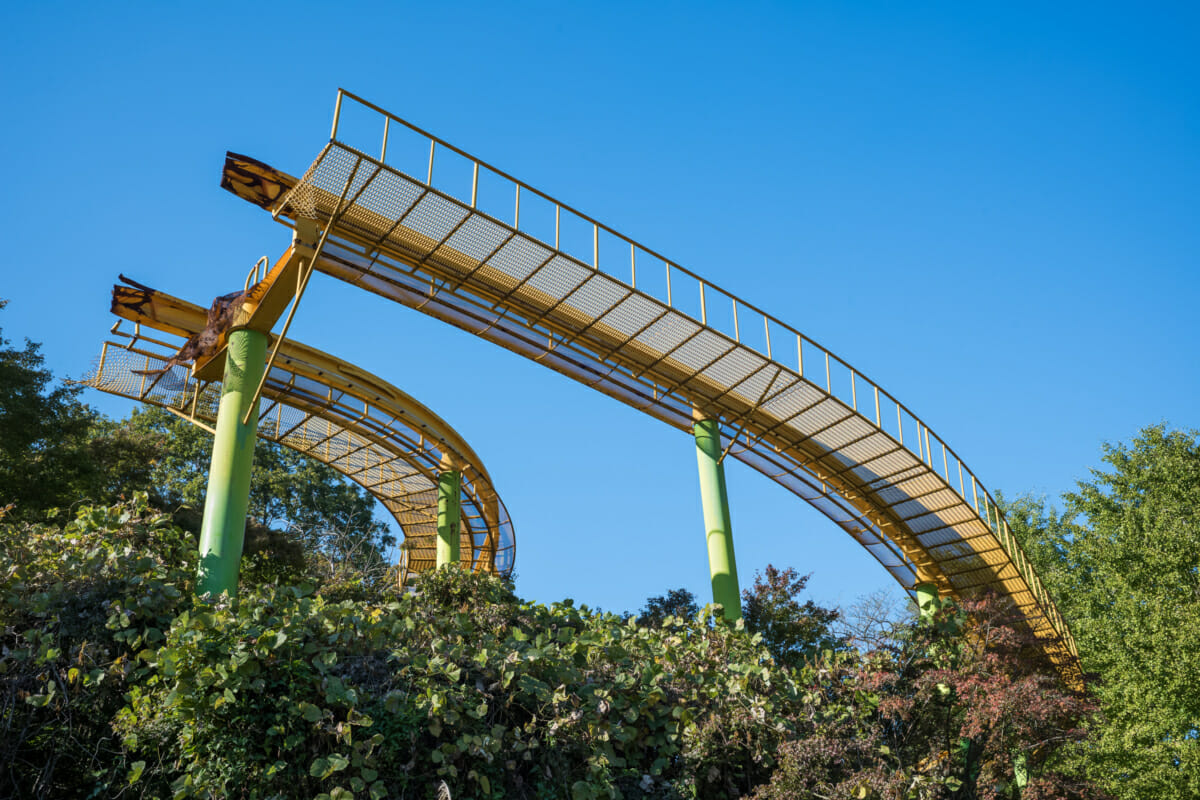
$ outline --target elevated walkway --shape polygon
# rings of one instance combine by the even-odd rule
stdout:
[[[263,387],[264,404],[257,431],[260,438],[290,447],[327,465],[364,488],[387,508],[402,530],[401,578],[436,566],[438,474],[448,460],[461,469],[461,551],[473,570],[509,576],[515,560],[515,534],[508,513],[478,455],[449,424],[401,390],[335,357],[286,339]],[[98,390],[159,406],[208,430],[215,423],[221,391],[220,375],[214,380],[193,377],[188,366],[168,364],[183,342],[206,327],[206,309],[162,293],[115,285],[113,311],[134,325],[112,327],[114,338],[104,344],[96,368],[84,382]]]
[[[943,594],[961,596],[992,589],[1013,599],[1049,656],[1072,684],[1080,684],[1077,654],[1069,630],[1013,537],[988,490],[952,449],[907,407],[844,361],[799,331],[632,240],[372,104],[340,91],[330,140],[299,179],[251,158],[229,154],[221,185],[266,210],[281,224],[325,232],[316,269],[481,336],[688,432],[696,414],[719,420],[727,454],[751,466],[819,509],[860,543],[911,593],[917,584],[935,583]],[[357,121],[353,135],[343,122],[352,111]]]

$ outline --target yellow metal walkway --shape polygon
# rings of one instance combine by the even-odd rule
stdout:
[[[982,483],[946,443],[902,403],[841,359],[794,328],[617,232],[352,94],[339,92],[331,138],[299,180],[253,159],[229,154],[221,185],[267,210],[281,223],[327,234],[316,269],[493,341],[674,426],[690,431],[695,414],[719,418],[730,456],[750,465],[822,511],[860,543],[906,588],[931,580],[946,594],[964,595],[991,589],[1013,598],[1052,659],[1073,684],[1079,681],[1077,654],[1070,633]],[[421,163],[399,163],[418,150]],[[362,135],[352,141],[347,118]]]
[[[318,350],[285,340],[263,387],[264,405],[256,433],[259,438],[285,445],[326,464],[363,487],[391,512],[405,537],[401,551],[401,581],[409,574],[434,568],[436,562],[438,474],[448,460],[462,471],[460,549],[473,570],[510,575],[515,560],[515,535],[508,513],[478,455],[449,424],[404,392],[374,376]],[[183,341],[205,328],[206,309],[162,293],[120,285],[114,287],[113,312],[134,324],[131,331],[122,330],[121,323],[113,327],[114,340],[105,343],[95,370],[84,382],[100,390],[162,407],[205,428],[216,421],[222,381],[193,377],[187,365],[167,366]],[[172,341],[146,335],[147,327]]]

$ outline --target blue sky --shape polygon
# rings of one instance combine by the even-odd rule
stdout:
[[[325,143],[338,85],[364,96],[642,242],[806,332],[906,403],[952,446],[991,489],[1058,496],[1098,463],[1101,442],[1127,439],[1148,423],[1199,428],[1200,19],[1194,4],[870,3],[89,4],[8,3],[0,13],[1,142],[8,157],[0,208],[7,247],[0,268],[3,334],[43,342],[49,365],[61,376],[85,373],[110,323],[108,293],[119,272],[199,303],[238,287],[256,258],[283,250],[288,235],[262,212],[217,188],[224,153],[233,149],[298,174]],[[649,596],[681,585],[709,597],[694,451],[687,436],[463,332],[317,275],[292,328],[294,338],[356,362],[413,394],[459,428],[486,462],[516,524],[518,592],[545,602],[568,596],[613,610],[635,609]],[[844,605],[892,580],[834,524],[762,476],[732,462],[728,474],[742,585],[769,562],[813,573],[811,592],[819,602]],[[114,417],[127,415],[130,404],[94,393],[86,399]]]

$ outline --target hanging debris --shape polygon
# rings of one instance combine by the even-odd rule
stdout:
[[[134,370],[137,374],[158,375],[178,365],[188,365],[212,355],[217,349],[223,337],[235,321],[246,295],[244,290],[217,297],[208,309],[205,328],[190,336],[179,350],[162,368],[153,370]],[[119,279],[128,286],[114,285],[112,305],[113,313],[120,314],[119,310],[123,308],[138,314],[147,314],[147,306],[151,308],[156,291],[121,274]]]

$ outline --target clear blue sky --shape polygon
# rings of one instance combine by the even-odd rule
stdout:
[[[267,215],[217,188],[224,151],[234,149],[298,174],[327,139],[335,89],[342,85],[581,209],[789,322],[843,357],[917,411],[994,490],[1059,495],[1098,462],[1101,442],[1123,440],[1151,422],[1200,427],[1197,300],[1200,290],[1200,16],[1194,3],[642,3],[114,4],[9,2],[0,13],[1,140],[7,158],[0,209],[6,247],[0,269],[3,334],[43,342],[49,365],[60,375],[83,375],[109,326],[108,290],[120,272],[198,303],[239,287],[255,258],[283,250],[288,236]],[[415,395],[458,428],[485,460],[517,525],[519,592],[544,601],[566,597],[620,611],[679,585],[709,597],[694,453],[689,437],[481,340],[318,275],[293,327],[294,338],[355,361]],[[758,473],[731,463],[729,481],[742,585],[769,562],[815,573],[809,588],[820,602],[841,603],[891,583],[886,573],[834,525]],[[93,392],[86,399],[113,416],[127,415],[130,404]]]

